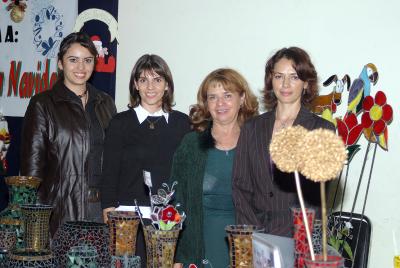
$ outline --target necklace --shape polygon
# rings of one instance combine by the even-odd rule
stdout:
[[[288,127],[293,120],[294,122],[294,119],[288,119],[284,121],[279,119],[278,120],[281,126],[280,128],[283,129]]]
[[[148,116],[146,119],[146,120],[149,124],[149,129],[155,129],[155,124],[164,116],[161,116],[159,117],[155,120],[153,121],[149,120]]]
[[[87,88],[82,94],[78,95],[76,95],[80,98],[82,98],[86,96],[88,91],[87,92]]]
[[[87,88],[82,94],[78,95],[77,96],[81,99],[83,107],[85,107],[88,101],[88,93]]]
[[[275,113],[275,119],[276,123],[279,123],[279,126],[276,125],[276,129],[274,129],[274,132],[276,132],[286,128],[292,125],[295,119],[296,118],[288,118],[285,120],[279,119],[277,115],[277,113]]]

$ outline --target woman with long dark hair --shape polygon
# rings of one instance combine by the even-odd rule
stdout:
[[[88,81],[92,74],[96,63],[97,51],[89,36],[81,31],[66,36],[61,43],[58,58],[59,77],[52,89],[36,95],[31,99],[25,115],[22,134],[21,155],[21,175],[34,176],[42,179],[38,192],[40,202],[54,206],[50,222],[50,229],[52,236],[60,225],[66,221],[88,220],[101,222],[102,216],[99,195],[99,183],[101,174],[103,143],[106,129],[112,117],[116,112],[114,101],[110,96],[92,86]]]
[[[310,112],[309,108],[312,101],[318,94],[317,73],[307,52],[297,47],[281,48],[266,62],[264,86],[264,104],[267,112],[255,118],[244,125],[239,139],[233,167],[233,199],[235,204],[237,224],[250,224],[264,227],[267,233],[284,236],[290,236],[292,232],[292,221],[290,207],[299,206],[294,179],[292,174],[280,172],[271,161],[268,148],[274,133],[293,125],[300,125],[309,130],[323,128],[334,130],[334,125]],[[302,178],[301,182],[304,195],[307,205],[313,207],[318,210],[320,201],[319,184]]]

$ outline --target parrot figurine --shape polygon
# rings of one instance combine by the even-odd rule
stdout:
[[[362,102],[365,97],[370,95],[371,83],[374,85],[377,83],[378,77],[378,72],[376,66],[371,63],[367,63],[363,68],[358,78],[354,80],[349,90],[348,105],[347,112],[357,114],[362,110]]]

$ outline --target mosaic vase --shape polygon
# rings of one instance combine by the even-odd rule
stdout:
[[[138,215],[136,212],[126,211],[112,211],[108,213],[108,222],[110,234],[110,251],[112,256],[134,256],[136,251],[136,240],[138,227],[140,220]]]
[[[306,230],[302,213],[300,208],[291,208],[292,212],[294,229],[294,233],[293,236],[295,244],[295,261],[294,268],[304,268],[304,257],[310,254],[310,250],[307,238]],[[306,213],[310,231],[312,234],[313,230],[313,224],[315,216],[315,210],[310,208],[306,208]]]
[[[130,256],[124,255],[126,256],[112,256],[111,263],[111,268],[141,268],[141,260],[140,256]]]
[[[89,246],[93,246],[96,250],[98,255],[98,267],[104,267],[109,268],[110,266],[111,257],[109,251],[109,233],[108,226],[103,223],[92,222],[76,221],[71,221],[63,224],[57,231],[53,239],[51,247],[55,255],[60,260],[60,267],[65,267],[67,263],[66,254],[73,247],[85,244]]]
[[[253,260],[252,237],[253,232],[262,232],[263,229],[253,225],[229,225],[224,229],[226,230],[229,243],[230,266],[231,268],[242,267],[246,267],[253,268]]]
[[[8,255],[9,252],[8,251],[4,249],[0,249],[0,268],[7,267]]]
[[[314,222],[312,232],[312,239],[314,251],[315,255],[322,254],[322,221],[318,219],[317,218]]]
[[[51,212],[53,207],[48,205],[36,204],[24,204],[26,205],[21,205],[21,209],[23,217],[24,225],[24,240],[26,248],[32,249],[38,251],[48,249],[49,245],[49,223]]]
[[[71,247],[69,251],[67,253],[67,263],[66,268],[94,268],[98,267],[97,258],[98,258],[98,254],[96,248],[92,246],[84,245],[80,245],[82,246],[75,246]]]
[[[316,254],[314,262],[309,256],[309,254],[307,258],[306,256],[304,260],[305,266],[305,267],[310,268],[344,268],[344,259],[340,256],[332,256],[328,255],[326,260],[324,262],[323,256],[321,255],[317,255]]]
[[[5,229],[0,229],[0,249],[6,250],[8,251],[13,250],[16,244],[16,233],[14,229],[10,228],[3,228]]]
[[[150,225],[151,226],[145,226],[143,227],[146,246],[147,260],[147,268],[171,268],[173,265],[176,246],[180,230],[179,229],[165,230],[159,230]]]
[[[16,244],[16,248],[21,248],[25,247],[24,243],[22,214],[21,211],[20,206],[24,204],[35,204],[37,200],[37,189],[41,181],[42,180],[36,177],[26,176],[13,176],[11,177],[6,177],[5,181],[9,188],[9,203],[7,208],[0,213],[0,229],[11,228],[15,230],[17,239]]]
[[[54,268],[59,267],[54,256],[50,251],[46,250],[41,251],[37,251],[26,249],[18,249],[9,253],[8,257],[7,266],[5,267],[14,268]]]
[[[0,268],[5,267],[7,268],[6,263],[8,259],[8,253],[15,248],[16,242],[16,233],[14,229],[12,228],[3,228],[5,229],[0,229]]]

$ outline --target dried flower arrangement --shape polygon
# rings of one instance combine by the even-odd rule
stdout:
[[[322,129],[317,129],[312,131],[308,131],[300,126],[295,126],[284,129],[274,135],[270,147],[270,155],[277,168],[285,172],[294,172],[297,191],[302,212],[308,240],[311,258],[315,261],[315,257],[305,208],[303,196],[300,183],[299,172],[307,178],[320,183],[321,187],[321,193],[323,237],[322,243],[324,260],[327,258],[326,217],[326,209],[325,182],[337,177],[342,169],[347,157],[347,153],[341,138],[331,131]]]

